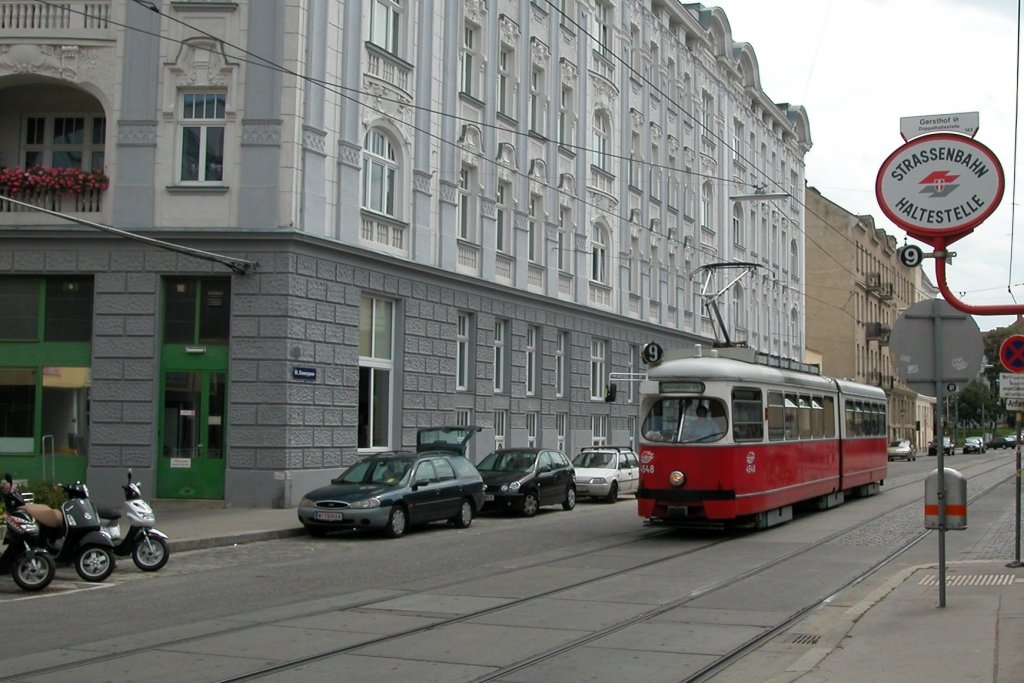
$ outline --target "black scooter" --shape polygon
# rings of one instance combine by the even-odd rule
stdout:
[[[7,512],[5,537],[3,543],[5,548],[0,557],[0,572],[10,571],[14,580],[18,586],[27,591],[39,591],[49,585],[55,576],[56,569],[54,560],[45,549],[40,548],[39,525],[24,508],[25,499],[15,490],[11,476],[8,472],[3,479],[3,500]]]
[[[76,571],[83,580],[91,582],[100,582],[108,578],[115,568],[114,545],[111,539],[102,529],[99,514],[89,495],[86,485],[80,482],[60,485],[67,497],[58,510],[42,504],[28,504],[23,507],[39,522],[42,540],[58,564],[73,563]]]

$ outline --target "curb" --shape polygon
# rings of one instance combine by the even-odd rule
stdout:
[[[231,534],[213,537],[175,540],[168,539],[168,545],[172,553],[217,547],[231,546],[281,538],[303,535],[307,532],[301,527]]]

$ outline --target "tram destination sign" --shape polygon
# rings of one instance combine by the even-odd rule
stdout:
[[[912,139],[893,152],[883,163],[876,178],[876,196],[883,213],[912,237],[931,244],[937,237],[948,243],[968,234],[996,209],[1002,198],[1005,185],[1003,170],[996,156],[984,145],[967,136],[954,133],[932,133]]]

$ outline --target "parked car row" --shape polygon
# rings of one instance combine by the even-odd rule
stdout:
[[[458,528],[468,528],[477,512],[490,508],[514,512],[532,518],[542,506],[559,505],[566,511],[575,508],[578,494],[614,502],[620,494],[636,493],[639,485],[639,463],[636,453],[625,447],[585,447],[573,462],[559,450],[540,448],[512,448],[495,450],[474,466],[465,456],[466,445],[480,427],[451,426],[423,429],[418,432],[416,451],[373,454],[358,461],[325,486],[306,493],[298,505],[298,519],[311,536],[322,536],[334,529],[374,529],[394,538],[404,535],[411,526],[443,520]]]
[[[1012,435],[1005,435],[1001,437],[996,437],[987,442],[987,447],[995,449],[998,448],[1016,448],[1017,444],[1016,436],[1011,434]]]

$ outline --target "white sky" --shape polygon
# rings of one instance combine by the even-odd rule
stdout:
[[[806,181],[835,203],[854,214],[867,214],[902,244],[906,233],[886,218],[879,207],[873,189],[880,164],[901,144],[899,117],[977,111],[981,122],[975,139],[990,148],[1003,165],[1007,185],[999,208],[970,234],[949,247],[958,255],[947,268],[949,288],[964,302],[973,305],[1018,305],[1024,308],[1024,212],[1013,218],[1012,203],[1020,205],[1024,187],[1017,188],[1013,203],[1018,49],[1017,0],[789,0],[780,3],[763,0],[704,0],[705,6],[719,6],[727,15],[734,41],[750,43],[757,57],[762,88],[774,102],[804,105],[808,115],[813,146],[806,158]],[[1013,316],[975,316],[982,331],[1012,323]],[[936,283],[934,259],[925,259],[923,266],[931,282]],[[1024,162],[1017,161],[1018,177],[1024,170]],[[1024,146],[1024,136],[1017,134],[1017,146]],[[1011,223],[1017,224],[1011,242]],[[1011,246],[1014,254],[1011,276]]]

